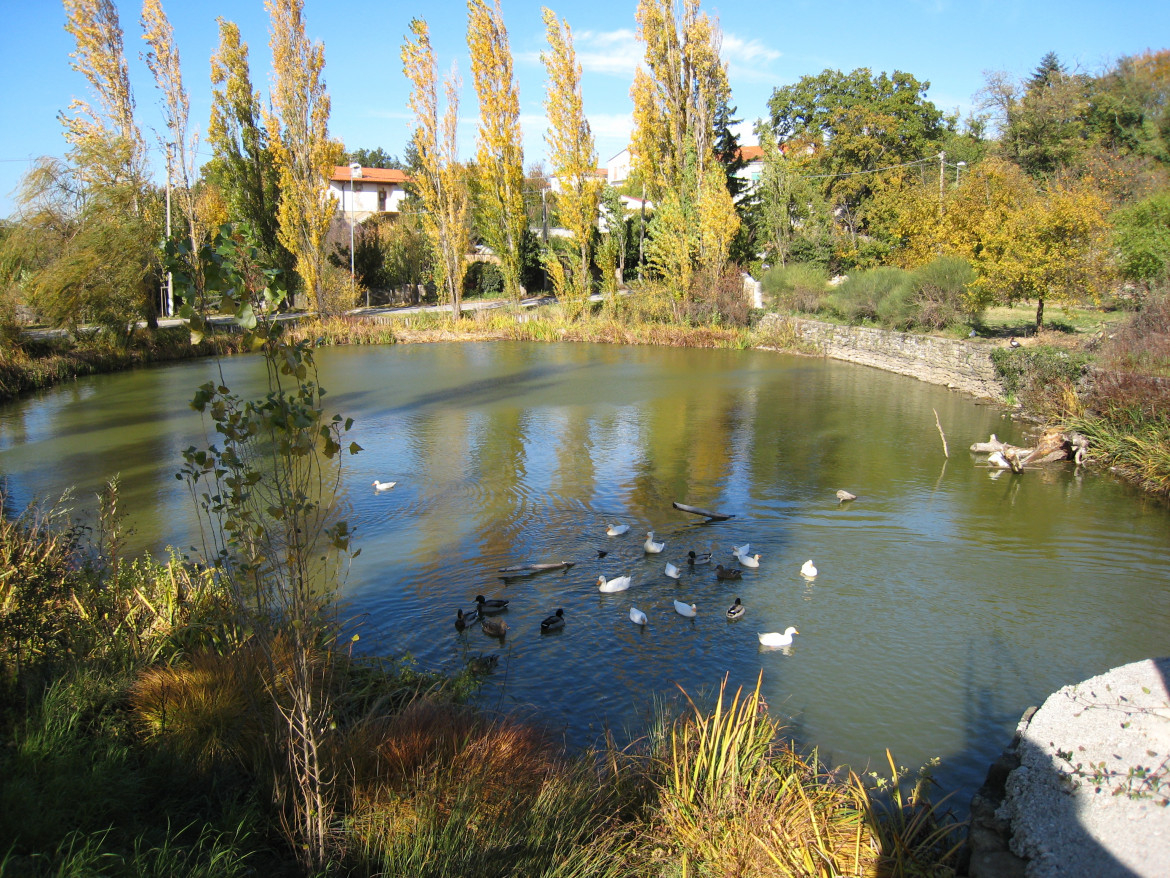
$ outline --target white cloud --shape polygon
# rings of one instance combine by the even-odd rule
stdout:
[[[730,33],[724,33],[722,43],[722,58],[732,64],[757,63],[775,61],[781,57],[782,53],[767,46],[756,39],[746,40]]]
[[[637,40],[633,30],[621,29],[614,31],[604,32],[584,31],[574,35],[574,44],[578,61],[581,65],[583,72],[631,77],[643,56],[643,48]]]

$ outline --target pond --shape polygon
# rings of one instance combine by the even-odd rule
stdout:
[[[486,705],[535,715],[575,745],[595,744],[608,729],[625,741],[644,730],[658,702],[712,692],[726,674],[731,685],[754,685],[759,673],[770,710],[787,719],[791,735],[831,765],[883,769],[886,749],[912,769],[938,756],[936,776],[961,814],[1024,710],[1061,686],[1138,659],[1170,654],[1170,513],[1121,483],[1063,465],[1018,476],[991,472],[965,448],[991,434],[1022,444],[1021,429],[995,408],[931,385],[859,366],[768,352],[524,343],[467,343],[321,350],[318,357],[329,406],[357,421],[352,434],[366,451],[347,461],[344,498],[362,550],[344,586],[345,613],[369,652],[412,655],[422,667],[453,671],[474,655],[500,655],[480,697]],[[7,480],[9,509],[73,488],[78,511],[94,508],[93,494],[117,472],[138,545],[157,552],[196,543],[197,525],[189,495],[175,477],[183,447],[201,442],[201,420],[187,407],[196,385],[219,374],[210,360],[89,379],[0,408],[0,471]],[[456,608],[472,609],[476,594],[509,600],[503,645],[476,628],[455,632]],[[259,393],[262,370],[256,358],[225,360],[223,379],[238,392]],[[737,567],[730,547],[747,543],[762,560],[734,583],[717,580],[713,566]],[[570,561],[572,569],[503,581],[500,567]],[[762,650],[756,635],[790,626],[799,630],[791,649]],[[674,501],[735,515],[711,524],[671,507]],[[596,579],[631,575],[629,591],[602,595]],[[539,622],[562,607],[564,631],[542,636]],[[713,552],[714,563],[690,568],[687,551]],[[666,551],[648,556],[642,546],[651,529]],[[724,613],[737,596],[748,610],[731,623]],[[697,605],[694,619],[675,613],[674,599]],[[644,629],[629,622],[631,605],[648,614]],[[682,568],[677,582],[663,574],[667,560]],[[392,491],[374,492],[374,479],[397,481]],[[799,573],[810,558],[820,572],[813,580]],[[605,535],[614,522],[630,526],[624,536]],[[838,503],[838,488],[859,495],[852,503]],[[945,458],[935,412],[952,454]]]

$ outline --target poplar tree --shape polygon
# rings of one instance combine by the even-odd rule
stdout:
[[[332,304],[327,300],[324,281],[326,262],[325,239],[337,205],[327,186],[344,151],[340,143],[329,139],[328,126],[331,104],[322,76],[325,61],[323,44],[310,42],[304,30],[303,0],[267,0],[266,5],[270,15],[273,62],[272,112],[263,114],[280,181],[279,238],[295,257],[296,269],[304,289],[319,314],[329,310]]]
[[[716,153],[716,125],[721,107],[727,106],[731,95],[724,66],[720,59],[721,33],[717,23],[699,10],[699,0],[682,0],[677,15],[674,0],[640,0],[636,14],[639,39],[645,44],[645,71],[638,69],[631,91],[634,108],[634,130],[631,144],[634,166],[646,181],[648,195],[658,203],[647,248],[648,258],[680,296],[689,297],[696,268],[709,281],[722,270],[739,223]]]
[[[425,206],[421,223],[436,255],[433,268],[435,283],[444,299],[451,303],[454,317],[460,318],[462,287],[467,268],[466,257],[470,241],[468,179],[467,169],[457,159],[457,136],[459,81],[453,68],[445,83],[446,111],[441,121],[438,112],[437,63],[430,41],[428,25],[424,20],[413,19],[410,26],[413,37],[405,40],[401,51],[404,73],[412,85],[409,105],[414,115],[415,125],[411,146],[417,164],[414,176],[415,186]]]
[[[279,175],[263,124],[260,96],[254,89],[250,74],[248,45],[241,41],[238,25],[219,17],[219,45],[211,60],[212,102],[207,138],[215,156],[205,168],[206,177],[218,187],[233,219],[246,221],[252,228],[267,265],[280,268],[287,276],[295,269],[295,258],[280,241],[277,208],[279,200]]]
[[[478,227],[487,244],[500,258],[506,296],[515,301],[521,297],[521,247],[527,223],[523,199],[524,174],[518,90],[513,77],[513,65],[499,0],[490,7],[482,0],[468,0],[469,20],[467,38],[471,59],[474,86],[481,106],[476,168]]]
[[[540,54],[548,74],[548,88],[545,105],[550,125],[545,137],[556,185],[561,226],[573,233],[576,249],[565,254],[568,271],[564,272],[556,254],[549,259],[554,283],[562,279],[556,294],[580,301],[589,295],[590,285],[591,241],[597,221],[602,182],[596,177],[597,155],[591,130],[584,113],[581,89],[581,66],[576,60],[571,31],[567,23],[560,22],[551,10],[542,8],[550,51]]]
[[[164,145],[169,181],[174,180],[174,193],[179,202],[192,254],[198,254],[208,237],[199,216],[193,187],[198,140],[198,134],[189,130],[189,100],[182,81],[180,57],[173,30],[159,0],[145,0],[142,15],[144,38],[150,47],[145,60],[163,97],[162,106],[170,139]],[[196,258],[189,267],[201,301],[203,294],[203,274]]]

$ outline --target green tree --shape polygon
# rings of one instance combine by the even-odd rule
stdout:
[[[219,189],[227,205],[229,216],[250,226],[258,237],[258,244],[266,264],[280,269],[285,277],[292,280],[296,259],[280,239],[277,209],[280,200],[279,175],[262,120],[260,95],[253,87],[250,74],[247,43],[241,42],[238,26],[219,17],[219,46],[211,61],[212,101],[208,137],[214,156],[204,169],[205,178]]]
[[[860,236],[871,233],[869,209],[876,195],[885,190],[902,186],[910,173],[909,164],[936,160],[948,128],[942,113],[925,97],[930,85],[902,71],[874,76],[868,68],[859,68],[847,74],[832,69],[815,76],[806,76],[793,85],[775,89],[769,103],[772,134],[804,176],[819,178],[822,196],[847,231],[855,250]]]
[[[397,157],[389,154],[383,148],[379,147],[374,149],[361,148],[346,152],[343,159],[344,163],[351,164],[355,162],[367,168],[394,169],[405,170],[405,165]]]
[[[499,258],[503,274],[505,296],[517,302],[522,294],[522,243],[527,224],[523,196],[524,182],[522,136],[519,121],[519,93],[513,77],[513,63],[499,0],[489,7],[485,0],[468,0],[469,17],[467,35],[475,88],[479,102],[479,127],[475,169],[477,228],[483,239]]]

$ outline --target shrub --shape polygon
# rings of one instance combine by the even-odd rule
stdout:
[[[910,274],[914,305],[913,325],[929,330],[940,330],[948,326],[963,322],[973,316],[971,302],[966,288],[976,277],[974,269],[966,260],[952,256],[941,256]]]
[[[1117,211],[1114,215],[1113,243],[1119,253],[1119,268],[1123,277],[1131,280],[1148,283],[1166,279],[1170,273],[1170,192],[1161,192]]]
[[[1007,395],[1016,397],[1024,406],[1040,416],[1061,419],[1075,413],[1074,409],[1079,406],[1075,392],[1085,375],[1092,357],[1088,354],[1047,346],[1015,348],[995,348],[990,357]]]
[[[826,309],[835,316],[851,324],[877,320],[881,314],[883,301],[892,296],[892,300],[886,307],[891,320],[900,321],[906,319],[901,315],[907,308],[905,302],[911,294],[908,274],[900,269],[887,267],[860,272],[851,276],[834,290],[825,301]]]
[[[820,311],[828,292],[828,271],[819,265],[803,263],[794,263],[784,266],[777,266],[768,270],[761,279],[764,291],[769,295],[778,310],[793,311],[805,313],[816,313]]]

